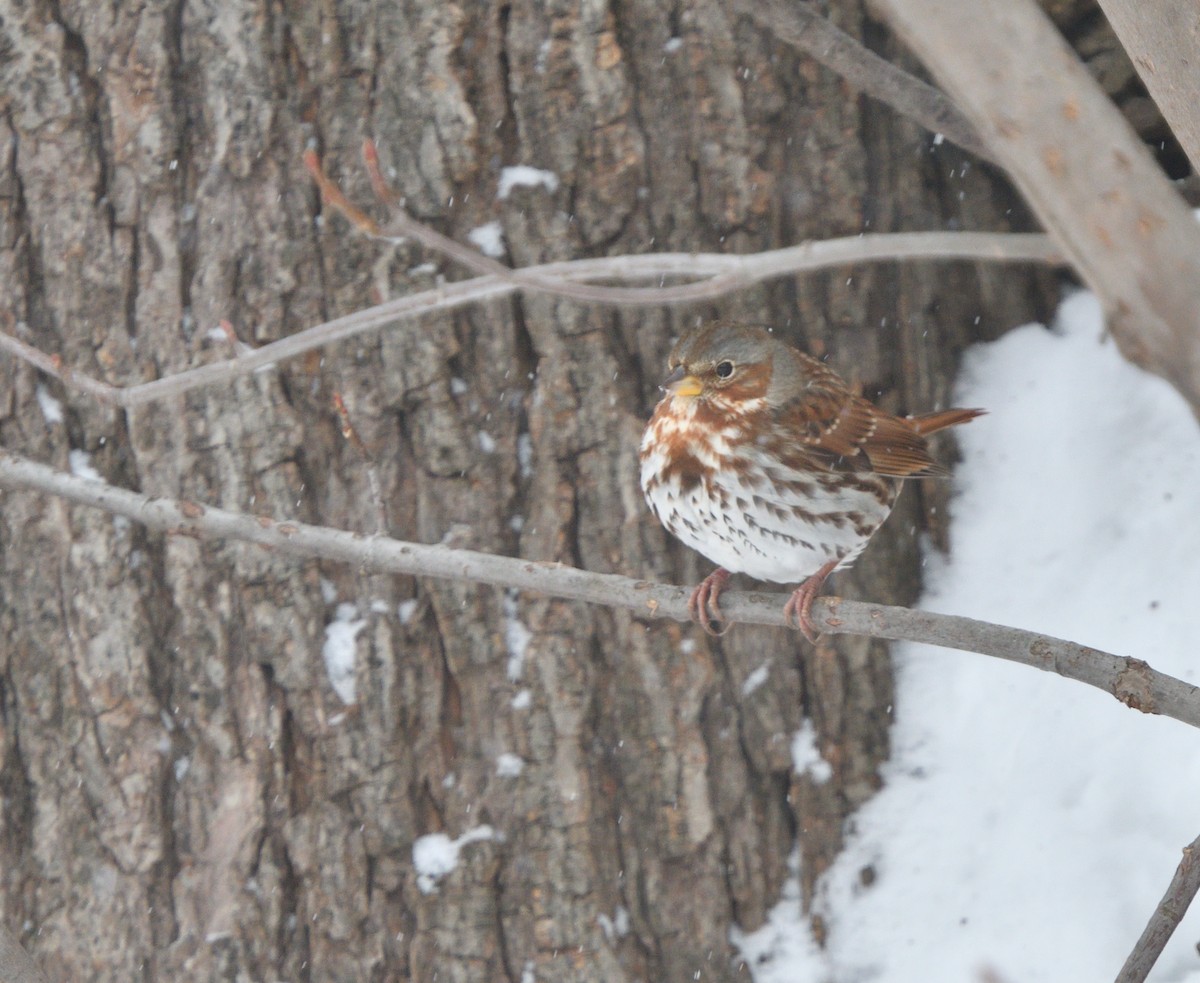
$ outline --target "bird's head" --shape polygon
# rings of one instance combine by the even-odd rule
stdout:
[[[697,399],[715,406],[736,409],[768,397],[780,350],[789,351],[788,347],[761,328],[718,321],[691,329],[683,334],[673,348],[668,360],[669,373],[661,387],[669,396],[686,400]]]

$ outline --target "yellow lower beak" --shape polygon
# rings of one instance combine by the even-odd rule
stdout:
[[[673,396],[692,397],[698,396],[702,391],[702,385],[696,377],[685,373],[680,365],[665,379],[661,388]]]
[[[698,396],[702,391],[702,386],[697,378],[689,375],[668,387],[673,396],[691,397]]]

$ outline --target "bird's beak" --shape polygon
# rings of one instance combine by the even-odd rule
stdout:
[[[663,382],[660,388],[665,392],[669,392],[672,396],[693,397],[698,396],[702,391],[702,386],[700,382],[695,376],[687,374],[684,368],[681,364],[675,368]]]

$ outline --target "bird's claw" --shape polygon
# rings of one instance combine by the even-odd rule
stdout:
[[[836,567],[839,561],[834,559],[824,564],[819,570],[804,581],[793,593],[785,604],[783,613],[785,624],[789,627],[799,630],[811,644],[815,644],[821,632],[812,618],[811,608],[826,579]]]
[[[688,606],[689,616],[711,637],[722,637],[733,624],[724,618],[718,603],[719,596],[730,577],[730,573],[722,568],[718,568],[696,587],[689,599]]]
[[[815,592],[807,592],[804,586],[796,590],[785,604],[784,609],[784,620],[788,628],[799,630],[811,644],[815,644],[820,632],[811,616],[811,607],[815,598]]]

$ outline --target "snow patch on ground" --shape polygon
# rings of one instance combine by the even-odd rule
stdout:
[[[798,917],[801,899],[799,880],[799,850],[793,852],[789,865],[791,873],[782,890],[780,901],[768,914],[767,923],[754,932],[746,933],[735,927],[731,933],[731,942],[750,969],[755,983],[823,983],[830,978],[830,964],[812,936],[806,921]]]
[[[1013,983],[1085,983],[1114,978],[1168,884],[1200,817],[1200,736],[1176,721],[1135,713],[1098,690],[1016,664],[916,645],[896,648],[899,665],[893,754],[881,793],[856,815],[849,847],[819,886],[816,905],[828,928],[827,950],[815,957],[794,880],[761,931],[733,936],[758,982],[831,979],[876,983],[978,980],[984,970]],[[1200,431],[1186,404],[1166,383],[1126,363],[1104,333],[1099,305],[1089,293],[1067,298],[1052,329],[1030,324],[969,352],[955,403],[988,408],[988,415],[957,431],[965,460],[955,468],[951,558],[929,557],[923,608],[1022,627],[1148,660],[1155,668],[1197,683],[1196,637],[1200,634],[1200,527],[1196,507],[1200,478]],[[1200,979],[1200,908],[1194,905],[1155,968],[1156,983]],[[806,742],[792,742],[797,766],[810,761]],[[859,873],[870,865],[878,876],[864,889]]]

